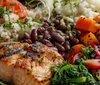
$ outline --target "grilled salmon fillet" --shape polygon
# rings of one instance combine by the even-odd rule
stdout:
[[[35,43],[31,45],[24,43],[10,42],[6,42],[4,43],[0,43],[0,79],[1,79],[8,82],[11,81],[15,84],[13,85],[50,85],[50,81],[53,74],[54,74],[52,70],[51,71],[51,67],[54,65],[57,66],[63,63],[64,61],[63,57],[57,52],[54,50],[38,42]]]

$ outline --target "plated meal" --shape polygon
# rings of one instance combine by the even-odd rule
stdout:
[[[100,85],[100,0],[0,0],[0,85]]]

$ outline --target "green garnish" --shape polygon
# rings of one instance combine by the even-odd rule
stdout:
[[[20,52],[20,54],[23,58],[25,56],[25,52]]]
[[[89,59],[93,59],[95,56],[95,52],[94,48],[90,47],[84,47],[86,48],[82,48],[83,57],[85,57]]]
[[[24,48],[28,48],[29,44],[28,46],[28,43],[25,43],[24,46]]]
[[[56,66],[56,70],[53,70],[56,72],[52,79],[52,85],[92,85],[96,82],[92,75],[90,74],[85,66],[81,64],[77,65],[72,65],[70,64],[66,61],[65,63],[57,67]]]
[[[41,24],[42,23],[41,20],[36,18],[36,20],[34,17],[33,21]]]
[[[18,5],[14,2],[11,2],[10,5],[11,6],[15,6]]]
[[[37,61],[41,63],[43,62],[43,58],[37,58]]]
[[[4,16],[5,14],[10,15],[8,14],[12,12],[11,11],[10,8],[6,7],[0,7],[0,16]]]

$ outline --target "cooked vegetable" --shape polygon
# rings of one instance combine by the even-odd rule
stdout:
[[[98,69],[99,71],[100,67],[100,60],[98,59],[92,59],[88,60],[85,60],[84,63],[88,68],[94,69]]]
[[[24,18],[26,18],[27,14],[25,8],[24,7],[19,1],[15,0],[0,0],[0,4],[1,2],[0,6],[7,7],[11,9],[15,14],[19,15],[19,17],[23,19]]]
[[[84,63],[88,68],[94,69],[98,69],[99,71],[100,67],[100,60],[98,59],[92,59],[88,60],[85,60]]]
[[[96,37],[91,31],[90,33],[88,33],[82,36],[81,38],[81,42],[85,44],[85,45],[94,44],[100,44],[100,43]]]
[[[76,28],[83,31],[96,33],[97,31],[98,33],[98,28],[97,24],[99,24],[97,22],[91,19],[87,18],[79,18],[77,22],[76,23]]]
[[[71,50],[69,59],[68,59],[71,64],[74,64],[75,60],[80,58],[80,52],[81,52],[83,47],[85,47],[85,46],[81,44],[78,44],[76,45],[71,48],[73,50]]]
[[[95,21],[99,23],[100,21],[100,14],[94,17],[94,19]]]
[[[96,56],[99,56],[100,58],[100,45],[92,44],[91,46],[94,48]]]
[[[56,67],[56,72],[53,78],[52,79],[52,85],[92,85],[96,82],[92,75],[90,74],[85,66],[81,64],[79,65],[72,65],[67,62],[63,63],[65,64],[58,66],[60,67]]]

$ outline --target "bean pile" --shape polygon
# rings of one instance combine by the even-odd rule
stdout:
[[[59,15],[54,19],[50,21],[52,22],[49,22],[45,20],[43,25],[37,29],[33,29],[31,33],[32,34],[25,33],[24,36],[21,41],[24,42],[26,42],[30,44],[36,41],[38,41],[50,47],[52,47],[56,49],[66,60],[68,55],[69,54],[67,54],[70,49],[73,45],[78,44],[80,43],[79,38],[79,37],[81,34],[82,33],[78,30],[74,29],[74,25],[73,22],[72,22],[65,17],[63,17],[60,15]]]

